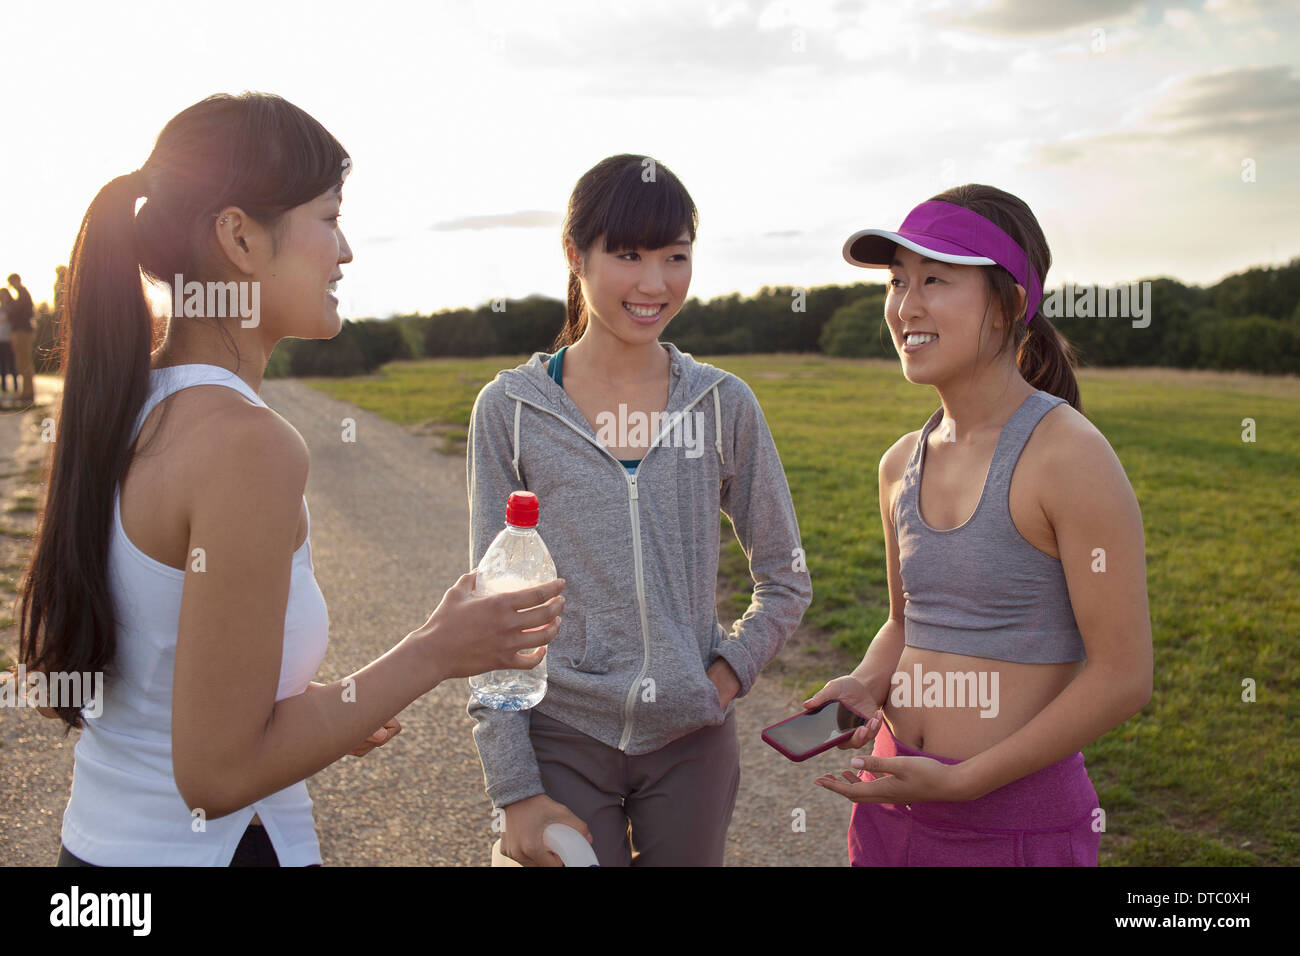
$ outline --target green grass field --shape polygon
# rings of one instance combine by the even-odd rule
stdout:
[[[1300,804],[1293,791],[1300,774],[1300,649],[1300,528],[1300,381],[1290,378],[1141,369],[1105,369],[1080,374],[1085,413],[1111,443],[1127,472],[1142,510],[1147,543],[1147,573],[1155,651],[1155,693],[1147,709],[1084,751],[1107,818],[1102,863],[1118,865],[1294,865],[1300,862]],[[920,427],[939,403],[934,389],[908,384],[895,362],[833,359],[814,355],[743,355],[713,361],[748,382],[764,408],[790,483],[816,596],[805,620],[825,632],[828,641],[857,657],[887,617],[888,601],[876,483],[878,458],[899,436]],[[309,382],[323,391],[403,424],[439,424],[450,452],[461,453],[473,398],[498,370],[526,360],[519,356],[396,363],[369,377]],[[738,614],[748,605],[748,580],[739,547],[731,534],[723,566]],[[1241,440],[1245,418],[1255,422],[1256,442]],[[1254,682],[1256,701],[1243,701],[1243,681]]]

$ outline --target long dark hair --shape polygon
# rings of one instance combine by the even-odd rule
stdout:
[[[1000,266],[982,266],[991,296],[996,300],[1003,316],[1008,317],[997,354],[1014,345],[1018,370],[1031,386],[1062,398],[1082,413],[1082,405],[1075,370],[1077,361],[1074,348],[1041,312],[1041,304],[1026,326],[1019,302],[1015,279]],[[995,223],[1024,249],[1030,263],[1044,282],[1051,263],[1051,254],[1041,227],[1029,207],[1018,197],[992,186],[967,183],[931,197],[931,201],[941,201],[964,207]]]
[[[562,239],[570,239],[581,256],[585,256],[602,235],[605,252],[662,248],[676,241],[685,229],[693,243],[698,225],[698,212],[687,190],[667,167],[651,158],[632,154],[621,154],[606,158],[584,173],[572,191],[562,229]],[[578,341],[584,331],[587,319],[579,276],[571,269],[568,280],[565,323],[552,345],[552,351]]]
[[[213,95],[181,112],[165,125],[141,170],[113,179],[100,189],[86,212],[72,250],[59,325],[64,382],[44,512],[36,533],[33,557],[21,589],[19,655],[29,669],[48,673],[109,671],[115,654],[116,616],[107,576],[114,493],[132,461],[131,436],[149,389],[150,356],[158,331],[146,300],[141,275],[170,286],[176,274],[201,282],[215,277],[210,243],[216,212],[233,204],[272,232],[273,251],[282,215],[340,183],[345,150],[313,117],[276,95]],[[56,709],[69,728],[81,726],[80,709],[66,703]],[[147,199],[136,213],[137,198]]]

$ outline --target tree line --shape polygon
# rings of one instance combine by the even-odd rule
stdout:
[[[1076,348],[1082,366],[1158,366],[1300,374],[1300,261],[1297,257],[1284,266],[1255,268],[1229,276],[1210,287],[1189,286],[1169,277],[1150,280],[1146,325],[1138,328],[1128,317],[1057,314],[1050,321]],[[837,357],[896,357],[883,317],[885,286],[882,282],[811,287],[765,287],[752,297],[734,293],[704,301],[691,297],[662,337],[683,351],[705,356],[755,352],[819,352]],[[388,362],[407,359],[547,352],[564,321],[563,301],[536,295],[426,314],[397,315],[386,319],[345,320],[339,334],[331,340],[283,339],[270,356],[266,376],[346,376],[371,372]],[[37,309],[38,371],[54,371],[55,311],[43,302]]]

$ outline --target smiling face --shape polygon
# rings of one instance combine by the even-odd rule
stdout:
[[[337,186],[285,213],[279,225],[275,254],[262,267],[261,307],[265,316],[274,318],[274,327],[268,330],[279,337],[330,338],[342,328],[334,285],[342,276],[340,265],[352,261],[352,252],[339,226],[341,186]]]
[[[931,259],[898,245],[890,268],[885,308],[886,318],[907,379],[915,384],[937,384],[972,366],[972,357],[979,353],[979,365],[992,361],[998,350],[999,335],[989,333],[1005,326],[980,266],[950,264]],[[987,321],[989,326],[981,332],[981,323]]]
[[[604,236],[598,238],[582,260],[580,279],[589,322],[628,344],[641,344],[655,340],[685,302],[692,274],[692,250],[689,235],[683,232],[674,243],[659,249],[635,249],[604,251]],[[569,247],[571,264],[575,253],[570,242]]]

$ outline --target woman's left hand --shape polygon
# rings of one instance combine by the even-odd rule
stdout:
[[[717,690],[719,701],[723,711],[728,706],[740,689],[740,682],[732,667],[725,659],[719,658],[707,669],[706,674]]]
[[[365,755],[377,746],[381,746],[389,741],[399,733],[401,729],[396,718],[391,718],[378,730],[374,733],[360,746],[349,752],[349,755],[360,757]]]
[[[855,802],[872,802],[902,804],[918,802],[952,802],[973,799],[959,763],[953,766],[927,757],[905,756],[885,757],[864,756],[852,758],[851,766],[869,771],[876,779],[866,780],[849,771],[842,771],[840,779],[829,773],[816,779],[816,783]]]

